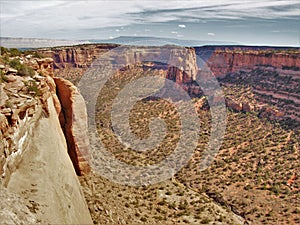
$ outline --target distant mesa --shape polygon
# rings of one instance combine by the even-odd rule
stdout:
[[[30,38],[20,38],[4,37],[0,37],[0,46],[2,46],[8,48],[17,48],[21,49],[36,48],[52,47],[59,46],[67,46],[80,44],[89,43],[88,41],[72,40],[68,40],[50,39]]]
[[[36,48],[54,47],[61,46],[69,46],[83,44],[87,44],[91,43],[94,44],[101,43],[116,44],[127,45],[161,46],[169,44],[169,45],[188,46],[186,47],[193,46],[216,45],[233,45],[238,43],[230,42],[213,41],[205,40],[187,40],[171,38],[155,37],[150,37],[142,36],[138,37],[134,36],[121,36],[116,38],[110,39],[100,39],[78,40],[68,40],[52,39],[30,38],[22,38],[4,37],[0,37],[0,46],[8,48],[17,48],[21,49]]]

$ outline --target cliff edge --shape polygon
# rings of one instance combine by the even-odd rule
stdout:
[[[53,77],[53,59],[37,59],[30,56],[9,57],[9,53],[5,59],[0,58],[0,139],[0,189],[1,205],[0,222],[5,223],[30,224],[34,223],[51,224],[93,224],[92,220],[81,189],[80,184],[71,160],[66,138],[59,119],[59,115],[64,112],[64,100],[60,99],[57,93],[57,88]],[[75,138],[83,138],[84,132],[80,132],[80,135],[74,134]],[[80,116],[80,124],[85,124],[84,116]],[[78,101],[74,98],[71,105],[75,105]],[[72,89],[76,88],[72,86],[67,88]]]

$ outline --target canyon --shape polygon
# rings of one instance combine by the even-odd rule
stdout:
[[[300,50],[296,48],[249,47],[245,46],[208,46],[191,48],[185,48],[185,51],[174,46],[166,46],[161,48],[153,47],[128,47],[130,50],[123,54],[114,55],[117,64],[122,66],[133,65],[144,60],[142,58],[153,59],[159,55],[158,59],[168,65],[163,66],[154,62],[149,66],[153,68],[161,68],[168,71],[165,77],[173,81],[179,85],[190,94],[191,97],[200,97],[203,93],[196,81],[197,76],[201,75],[201,70],[212,74],[216,77],[222,86],[235,85],[240,84],[249,85],[253,94],[253,99],[243,103],[244,100],[231,99],[227,99],[226,102],[236,102],[240,104],[248,105],[246,112],[249,111],[255,111],[263,116],[272,119],[286,121],[300,121],[299,108],[299,90]],[[82,75],[86,72],[88,67],[92,65],[93,60],[110,54],[112,49],[118,49],[119,45],[97,44],[93,45],[83,45],[71,47],[44,49],[39,50],[40,53],[54,60],[54,73],[71,81],[75,84],[79,82]],[[229,103],[229,107],[235,105]],[[247,99],[246,95],[242,99]],[[232,110],[236,110],[235,106]]]
[[[43,57],[23,56],[13,58],[34,70],[34,76],[24,76],[16,69],[10,67],[0,60],[1,79],[0,86],[0,166],[1,180],[0,199],[10,199],[8,206],[0,203],[0,207],[4,212],[12,210],[10,214],[0,213],[0,220],[9,223],[22,223],[117,224],[159,223],[164,220],[163,224],[184,223],[196,224],[213,221],[217,223],[240,224],[246,223],[261,224],[266,223],[264,210],[273,215],[269,223],[278,222],[284,224],[300,222],[297,212],[299,185],[297,162],[299,158],[299,146],[298,135],[300,116],[300,52],[299,48],[286,48],[231,46],[212,46],[180,48],[175,46],[157,47],[141,47],[127,46],[118,51],[119,45],[111,44],[83,44],[85,45],[46,48],[34,50]],[[76,86],[101,60],[112,63],[118,70],[109,82],[106,95],[99,99],[96,88],[91,94],[97,99],[97,118],[99,122],[97,129],[105,131],[101,133],[107,145],[119,160],[129,163],[136,163],[138,157],[147,165],[154,162],[148,160],[149,155],[137,154],[127,155],[128,149],[123,150],[115,139],[107,111],[110,106],[109,98],[114,97],[122,86],[122,82],[129,82],[131,74],[153,73],[173,81],[192,97],[202,125],[201,140],[190,163],[171,179],[153,187],[130,188],[108,182],[94,173],[89,150],[98,148],[90,144],[88,134],[88,116],[89,104]],[[212,75],[217,79],[224,94],[225,103],[228,109],[227,132],[219,154],[210,168],[205,171],[199,171],[197,165],[209,133],[209,106],[206,96],[197,83],[198,77],[206,79]],[[137,133],[147,134],[145,118],[139,118],[141,114],[147,117],[161,105],[150,98],[150,107],[144,101],[139,106],[142,112],[135,117],[143,124]],[[157,152],[156,160],[168,153],[170,144],[176,143],[177,136],[173,134],[164,146]],[[170,121],[172,129],[177,119],[171,107],[167,110],[157,114]],[[192,217],[189,213],[200,214],[203,217]],[[285,213],[290,210],[292,215],[287,218]],[[151,205],[158,201],[156,210]],[[278,171],[273,175],[269,175],[271,170]],[[156,216],[147,217],[147,212]],[[92,76],[91,85],[96,82]],[[278,168],[282,164],[286,169]],[[14,209],[16,202],[20,206]],[[171,219],[168,222],[167,213]],[[260,176],[253,175],[254,171]],[[169,119],[166,115],[173,115]]]

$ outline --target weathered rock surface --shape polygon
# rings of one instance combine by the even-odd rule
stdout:
[[[29,58],[28,60],[27,57],[24,63],[28,65],[39,73],[43,75],[44,76],[48,76],[52,77],[54,76],[53,63],[53,59],[51,58],[32,59]]]
[[[30,210],[26,205],[26,200],[20,196],[14,193],[9,192],[7,189],[0,187],[0,219],[1,223],[8,224],[34,224],[38,223],[38,221],[36,215],[32,212]]]
[[[216,77],[222,77],[226,74],[236,72],[242,69],[251,68],[255,66],[270,66],[275,68],[294,67],[300,67],[300,54],[299,50],[295,49],[295,52],[288,52],[287,50],[283,49],[251,47],[211,47],[201,47],[195,48],[197,54],[207,62],[209,67]]]
[[[111,49],[116,47],[119,45],[114,45],[110,44],[112,45],[81,45],[70,47],[59,47],[48,49],[43,49],[39,50],[39,52],[48,57],[53,59],[54,61],[54,69],[68,68],[77,67],[81,68],[85,68],[91,65],[94,60],[101,55],[107,52]]]
[[[66,137],[67,142],[68,146],[68,151],[72,161],[77,174],[81,175],[90,172],[90,167],[88,163],[89,151],[89,139],[87,129],[87,114],[85,108],[86,108],[84,100],[78,91],[76,87],[71,82],[66,80],[62,78],[54,78],[57,88],[57,93],[60,100],[61,105],[62,109],[59,116],[61,125]]]
[[[58,118],[62,110],[56,91],[56,84],[51,76],[52,59],[39,60],[40,64],[34,69],[39,72],[42,66],[46,72],[41,76],[36,72],[35,77],[11,75],[7,75],[8,71],[4,72],[4,78],[0,84],[0,172],[1,176],[0,183],[1,188],[0,193],[1,202],[8,203],[5,205],[0,204],[1,211],[0,216],[1,223],[10,224],[31,224],[35,223],[52,224],[93,224],[73,166],[68,151],[66,140]],[[79,116],[74,118],[82,118],[86,117],[85,105],[81,105],[75,111]],[[78,124],[74,126],[79,130],[75,132],[75,137],[79,136],[81,128]],[[37,59],[29,59],[33,62],[37,62]],[[78,94],[77,98],[82,97]]]
[[[2,84],[0,84],[0,107],[4,106],[6,102],[8,99],[8,97],[6,93],[3,88],[5,86]]]
[[[198,72],[198,66],[197,66],[195,50],[192,48],[180,48],[171,52],[174,53],[170,56],[168,73],[166,78],[174,81],[178,84],[181,85],[187,83],[189,83],[195,80]]]
[[[27,142],[21,155],[22,163],[19,163],[18,167],[11,175],[7,185],[8,191],[22,195],[26,200],[26,205],[35,215],[38,221],[43,224],[93,224],[81,190],[80,185],[67,152],[67,147],[63,133],[61,129],[57,115],[51,97],[48,99],[49,117],[45,117],[41,116],[32,126],[32,130],[28,133]]]

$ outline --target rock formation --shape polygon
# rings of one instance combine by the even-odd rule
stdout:
[[[88,163],[89,151],[89,138],[87,132],[87,114],[85,108],[85,104],[84,100],[80,94],[77,89],[71,82],[66,80],[62,78],[54,78],[55,84],[56,82],[57,92],[61,105],[62,110],[59,116],[60,122],[66,137],[67,142],[68,146],[68,151],[76,171],[80,175],[85,174],[90,172],[90,167]]]
[[[81,45],[70,47],[57,47],[49,49],[48,48],[39,50],[39,52],[45,56],[53,59],[54,61],[54,69],[70,68],[77,67],[82,68],[86,68],[91,65],[93,61],[101,55],[107,52],[111,49],[116,47],[119,45],[115,45],[109,44],[111,45]]]
[[[216,77],[222,77],[229,73],[236,72],[240,70],[252,68],[256,66],[267,66],[277,68],[295,68],[300,67],[300,53],[299,49],[276,48],[256,47],[234,47],[236,46],[228,47],[215,47],[210,46],[206,47],[199,47],[195,48],[197,55],[201,58],[207,63],[209,67]]]
[[[177,67],[170,66],[164,67],[155,63],[147,64],[147,68],[159,68],[167,71],[166,78],[172,80],[178,84],[193,97],[198,97],[202,95],[201,89],[195,82],[197,76],[202,69],[197,67],[206,61],[208,70],[212,71],[215,76],[219,79],[220,83],[235,79],[235,83],[245,82],[245,78],[248,85],[252,85],[257,100],[259,105],[266,104],[271,96],[272,102],[278,108],[279,112],[270,112],[273,110],[263,108],[261,116],[272,114],[271,118],[278,118],[280,115],[285,118],[300,121],[299,108],[299,101],[298,94],[293,92],[299,90],[300,50],[296,48],[251,47],[237,46],[209,46],[190,48],[178,48],[175,46],[170,46],[165,52],[162,48],[128,47],[129,51],[124,54],[115,55],[115,63],[127,66],[135,63],[143,59],[143,55],[149,58],[158,59],[165,58],[171,64],[176,64]],[[55,74],[68,79],[76,83],[95,59],[114,48],[118,47],[118,45],[94,44],[92,45],[83,45],[68,47],[60,47],[49,49],[43,49],[39,51],[49,57],[53,58],[54,62]],[[229,101],[228,104],[232,105],[234,110],[248,112],[253,111],[255,107],[248,102],[240,102],[236,105]],[[173,53],[170,57],[170,49]],[[199,63],[199,59],[204,61]]]
[[[65,224],[93,224],[81,190],[80,185],[70,158],[71,153],[67,146],[66,138],[62,130],[59,118],[64,109],[65,104],[64,99],[60,101],[53,75],[52,59],[31,59],[19,58],[27,65],[32,65],[36,73],[32,76],[19,76],[17,72],[12,74],[7,66],[1,66],[0,95],[0,185],[1,202],[5,202],[12,195],[20,205],[13,209],[11,204],[0,205],[2,212],[14,211],[8,215],[0,214],[0,220],[4,223],[26,223]],[[86,118],[85,105],[81,103],[80,108],[72,107],[80,98],[79,92],[72,102],[71,106],[76,114],[75,118],[83,120],[70,125],[78,130],[73,135],[79,143],[84,143],[80,138],[84,132],[80,129],[85,129]],[[25,209],[30,210],[28,214]]]

